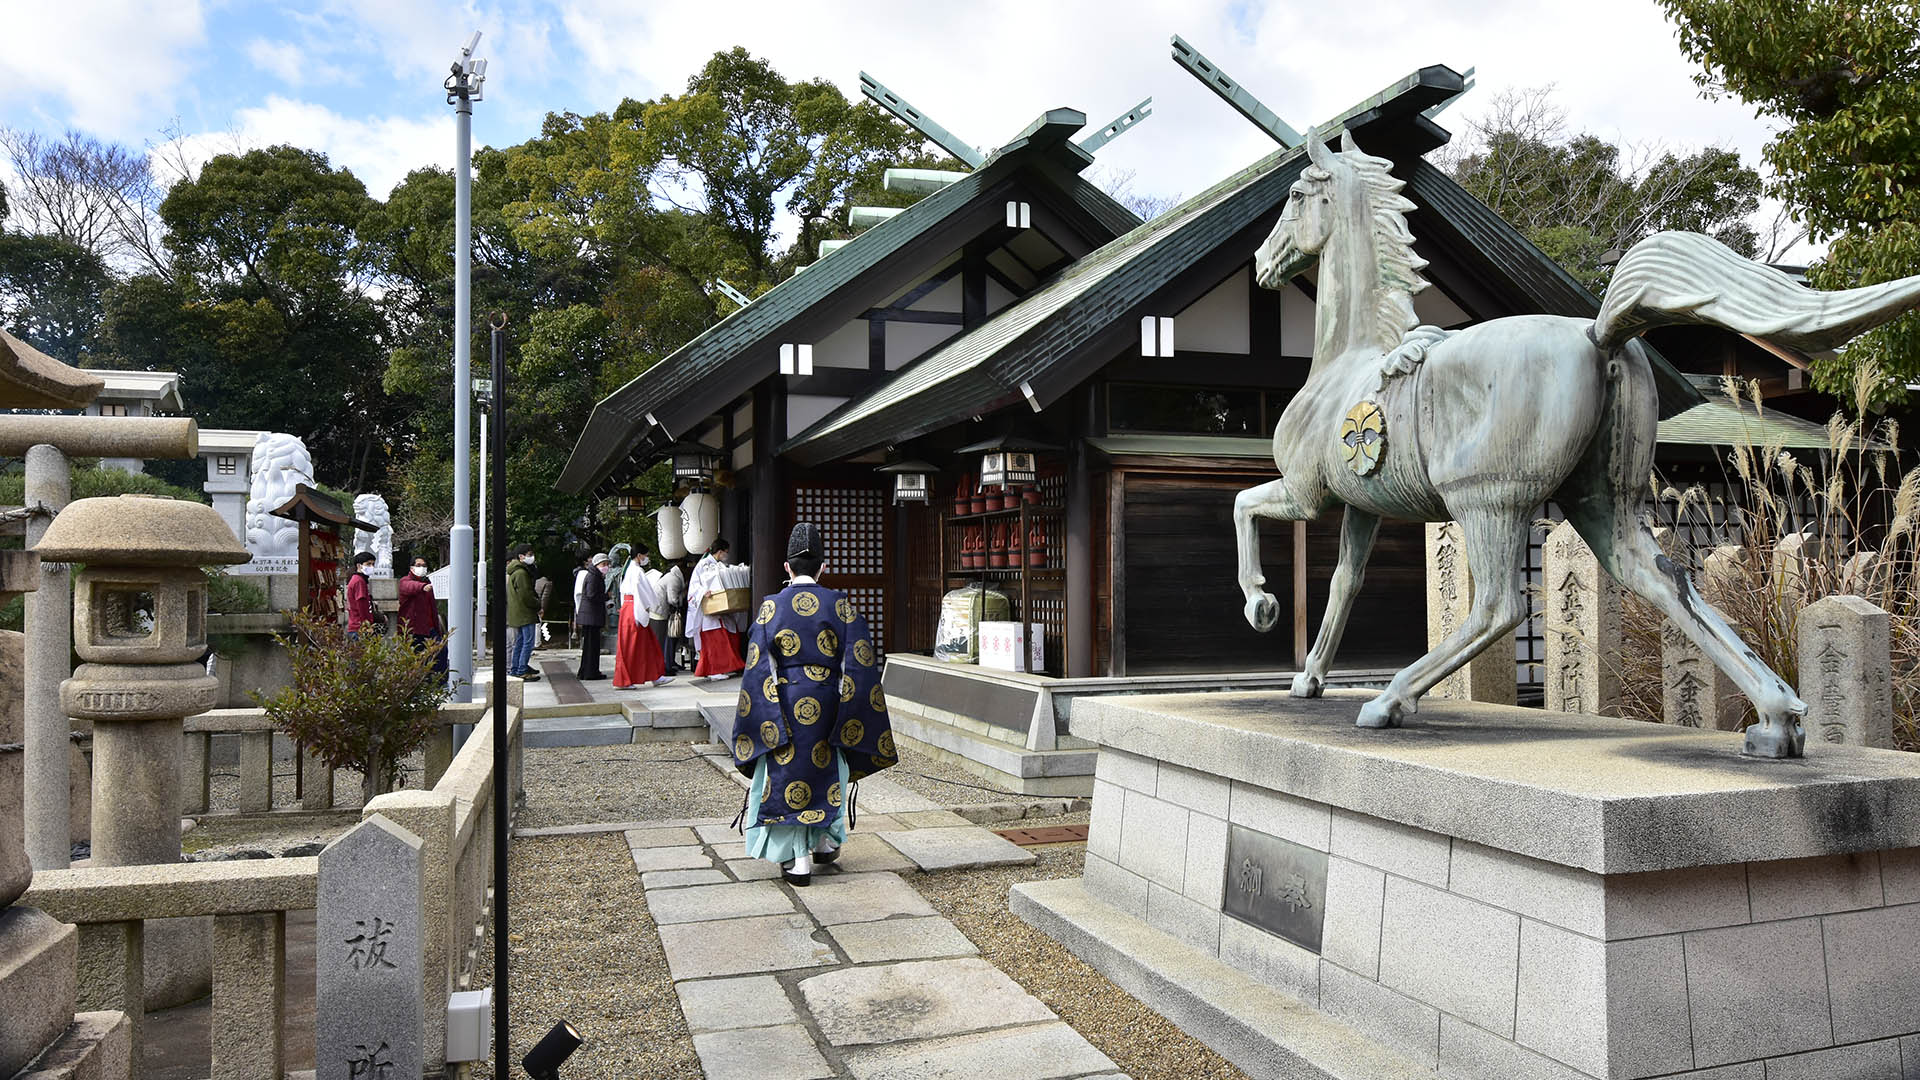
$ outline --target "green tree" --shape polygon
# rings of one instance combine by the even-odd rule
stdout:
[[[708,293],[717,277],[757,296],[812,258],[818,239],[841,235],[848,201],[899,206],[904,197],[880,190],[886,165],[934,163],[919,153],[920,137],[866,104],[854,105],[828,83],[786,81],[764,61],[737,50],[716,54],[680,95],[651,102],[627,100],[606,114],[549,114],[538,136],[514,147],[475,155],[473,357],[483,365],[488,343],[482,315],[497,310],[509,314],[509,525],[517,542],[544,543],[549,533],[596,532],[611,509],[553,487],[595,402],[702,332],[732,308]],[[413,172],[361,223],[392,330],[384,389],[414,402],[409,432],[397,439],[395,474],[402,494],[396,536],[425,539],[442,535],[451,516],[450,442],[452,177],[436,169]],[[780,229],[791,217],[800,234],[786,246]]]
[[[1813,240],[1829,244],[1826,257],[1809,269],[1809,281],[1820,288],[1841,288],[1892,280],[1920,270],[1920,79],[1920,6],[1906,0],[1859,0],[1807,3],[1790,0],[1659,0],[1678,30],[1681,50],[1703,68],[1695,78],[1708,96],[1733,95],[1785,126],[1763,151],[1774,173],[1771,190],[1805,223]],[[1835,356],[1815,359],[1815,385],[1849,401],[1856,374],[1870,365],[1886,374],[1875,404],[1903,399],[1906,384],[1920,378],[1920,316],[1911,313],[1859,338]]]
[[[319,478],[358,492],[379,484],[395,433],[406,425],[409,402],[387,396],[382,386],[389,336],[386,314],[371,292],[372,264],[358,229],[376,205],[351,172],[333,169],[323,154],[283,146],[213,157],[196,178],[175,184],[160,206],[173,275],[139,274],[107,292],[104,334],[117,366],[180,371],[186,409],[205,426],[286,430],[308,441]]]
[[[113,280],[102,260],[92,252],[58,236],[0,232],[0,326],[55,358],[76,366],[91,363],[87,351],[104,315],[104,293]]]
[[[1749,258],[1758,254],[1758,235],[1749,218],[1757,211],[1762,180],[1731,151],[1710,147],[1686,156],[1619,146],[1587,133],[1569,134],[1564,113],[1553,104],[1548,89],[1508,91],[1496,96],[1489,111],[1440,161],[1457,182],[1516,227],[1592,292],[1603,292],[1617,254],[1654,231],[1678,229],[1707,233]]]

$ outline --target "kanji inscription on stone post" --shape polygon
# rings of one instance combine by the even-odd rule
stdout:
[[[1562,521],[1549,533],[1542,552],[1545,616],[1545,699],[1549,710],[1597,715],[1619,715],[1621,692],[1617,663],[1622,644],[1620,591],[1572,525]]]
[[[416,835],[377,815],[362,822],[321,852],[316,908],[316,1075],[319,1080],[398,1080],[422,1075],[424,1056],[424,934],[422,902],[423,843]]]
[[[1827,743],[1892,748],[1892,693],[1889,613],[1858,596],[1829,596],[1802,609],[1797,622],[1800,697],[1808,703],[1807,728],[1814,738]]]
[[[1428,594],[1427,605],[1429,649],[1437,646],[1462,624],[1471,605],[1472,584],[1458,523],[1443,522],[1426,524]],[[1514,660],[1510,648],[1488,648],[1438,684],[1428,693],[1436,697],[1513,704],[1517,698]]]
[[[1745,702],[1730,679],[1713,664],[1697,646],[1670,622],[1662,627],[1661,648],[1663,691],[1663,718],[1669,724],[1730,731],[1739,729],[1745,710]]]

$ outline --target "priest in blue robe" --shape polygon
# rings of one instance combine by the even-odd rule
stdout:
[[[784,879],[797,886],[809,885],[814,864],[834,861],[853,817],[853,787],[861,778],[898,763],[881,682],[881,666],[865,621],[845,593],[819,585],[817,580],[826,561],[824,535],[817,525],[803,522],[794,527],[787,548],[788,586],[762,603],[751,627],[731,746],[737,769],[753,779],[744,813],[747,855],[780,863]]]

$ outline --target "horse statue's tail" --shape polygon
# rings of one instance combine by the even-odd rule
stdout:
[[[1658,232],[1633,245],[1619,263],[1607,289],[1591,335],[1596,344],[1608,353],[1649,329],[1676,324],[1707,324],[1811,352],[1832,349],[1920,304],[1920,275],[1862,288],[1823,292],[1799,285],[1782,272],[1747,259],[1709,237],[1695,232]]]

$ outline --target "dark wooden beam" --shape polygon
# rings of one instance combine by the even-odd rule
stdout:
[[[1126,494],[1125,473],[1115,468],[1109,474],[1108,517],[1110,600],[1110,655],[1108,676],[1124,677],[1126,673],[1126,628],[1125,605],[1126,580],[1125,563],[1125,520]]]
[[[1305,670],[1310,644],[1308,636],[1309,617],[1308,606],[1308,533],[1306,520],[1297,520],[1292,523],[1292,562],[1294,663],[1296,670]]]
[[[753,595],[756,599],[774,594],[780,588],[781,536],[781,523],[784,488],[783,465],[773,452],[782,439],[785,426],[785,390],[771,379],[756,387],[754,398],[754,475],[751,496],[751,536],[749,553],[735,552],[735,560],[744,557],[751,559]]]
[[[1086,678],[1094,676],[1094,621],[1092,529],[1092,452],[1086,441],[1095,421],[1097,387],[1090,383],[1082,389],[1072,426],[1070,471],[1067,479],[1066,616],[1066,675],[1070,678]]]
[[[963,313],[953,312],[891,308],[875,308],[864,312],[861,317],[875,323],[891,321],[934,324],[963,325]],[[987,267],[990,273],[998,273]]]

